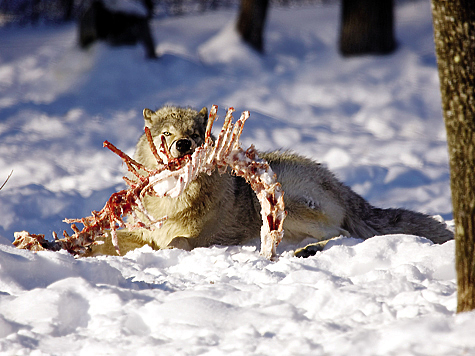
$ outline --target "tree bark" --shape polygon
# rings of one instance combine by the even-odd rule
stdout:
[[[345,56],[368,54],[388,54],[394,51],[396,47],[396,42],[394,36],[394,29],[393,0],[342,0],[341,19],[340,38],[339,45],[341,54]]]
[[[64,21],[70,21],[73,19],[74,1],[75,0],[62,0],[63,9],[64,13],[63,18]]]
[[[241,0],[241,8],[237,23],[237,29],[244,41],[250,44],[255,49],[260,52],[263,52],[264,47],[263,42],[263,33],[269,0]]]
[[[435,43],[442,99],[442,106],[447,133],[451,175],[451,185],[453,209],[456,228],[455,234],[456,246],[456,265],[458,290],[457,303],[457,313],[475,309],[475,100],[474,95],[475,79],[475,3],[471,0],[432,0],[432,8]]]

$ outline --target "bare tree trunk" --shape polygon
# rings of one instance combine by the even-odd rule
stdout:
[[[63,20],[65,21],[69,21],[73,19],[74,1],[75,0],[62,0],[63,9],[64,13]]]
[[[35,25],[38,24],[39,20],[40,20],[41,8],[41,0],[32,0],[31,5],[30,3],[31,9],[31,16],[30,14],[31,23]]]
[[[237,28],[244,41],[248,42],[253,48],[260,52],[263,52],[263,33],[266,15],[269,1],[267,0],[241,0],[241,7],[239,17],[237,23]]]
[[[456,264],[458,289],[457,312],[462,312],[475,309],[475,100],[474,96],[475,78],[475,3],[471,0],[432,0],[432,6],[435,42],[442,99],[442,106],[446,126],[451,172],[451,186],[454,216],[456,227],[455,237],[456,241]]]
[[[394,51],[396,47],[396,42],[394,38],[394,27],[393,0],[342,0],[341,18],[340,39],[339,45],[341,54],[345,56],[368,54],[388,54]]]

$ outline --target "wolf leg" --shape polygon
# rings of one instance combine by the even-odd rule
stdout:
[[[168,244],[167,248],[176,248],[188,251],[190,251],[194,248],[191,243],[190,238],[185,237],[181,236],[177,236]]]
[[[303,258],[307,258],[311,256],[313,256],[318,252],[319,252],[323,251],[327,243],[336,238],[336,237],[330,239],[310,244],[302,248],[297,249],[294,253],[295,258],[296,257]]]
[[[139,248],[145,245],[146,243],[142,238],[142,231],[139,229],[130,231],[125,229],[121,229],[116,231],[118,238],[119,246],[121,255],[125,255],[129,251]],[[111,238],[110,232],[108,230],[107,234],[100,238],[95,239],[101,244],[99,244],[89,247],[88,251],[82,256],[86,257],[91,257],[99,255],[117,255],[115,248],[112,243]]]
[[[308,245],[302,248],[297,249],[294,253],[294,256],[297,257],[302,258],[306,258],[314,255],[318,252],[324,251],[323,250],[326,245],[331,239],[326,240],[313,243]]]
[[[298,257],[305,258],[312,256],[319,252],[323,251],[327,243],[332,240],[340,236],[349,237],[351,237],[350,236],[349,232],[343,229],[339,229],[341,230],[341,234],[332,238],[314,243],[308,245],[302,248],[298,249],[294,252],[294,256]]]

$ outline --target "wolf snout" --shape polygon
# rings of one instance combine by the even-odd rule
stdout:
[[[182,154],[184,154],[191,150],[192,146],[192,142],[190,139],[185,138],[177,140],[175,145],[178,152]]]
[[[181,157],[187,154],[191,154],[197,146],[197,145],[192,139],[188,138],[181,138],[175,141],[174,141],[170,147],[170,152],[172,156],[176,158]]]

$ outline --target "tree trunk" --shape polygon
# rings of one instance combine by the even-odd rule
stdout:
[[[394,51],[396,47],[396,42],[394,38],[394,29],[393,0],[342,0],[340,39],[339,45],[341,54],[345,56],[368,54],[388,54]]]
[[[64,13],[63,20],[66,21],[70,21],[73,19],[74,1],[75,0],[62,0],[63,9]]]
[[[451,174],[451,186],[454,216],[456,228],[455,236],[456,242],[456,264],[458,291],[457,313],[475,309],[475,100],[474,96],[475,76],[475,3],[471,0],[432,0],[432,7],[435,43],[442,99],[442,107],[446,126]]]
[[[263,52],[263,33],[268,4],[269,0],[241,0],[241,8],[237,23],[237,28],[244,41],[248,42],[253,48],[260,52]]]

